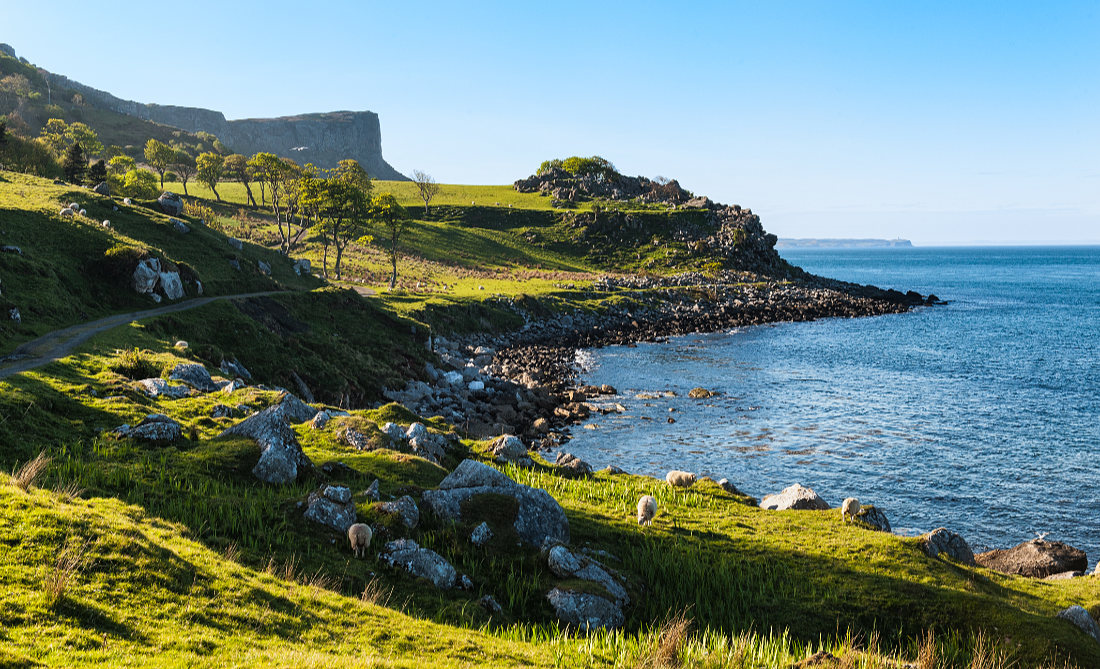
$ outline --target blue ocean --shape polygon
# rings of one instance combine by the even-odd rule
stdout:
[[[944,526],[963,535],[976,551],[1011,546],[1042,534],[1085,550],[1094,564],[1100,556],[1100,247],[949,247],[900,249],[786,250],[783,257],[817,275],[936,295],[949,303],[898,315],[747,327],[726,332],[676,337],[666,343],[583,351],[584,382],[616,386],[624,412],[593,416],[586,429],[578,426],[565,449],[600,467],[613,463],[630,472],[660,476],[673,468],[730,480],[743,491],[758,498],[797,482],[812,488],[834,506],[850,495],[883,508],[897,533],[913,534]],[[717,398],[693,401],[686,396],[696,385],[721,392]]]

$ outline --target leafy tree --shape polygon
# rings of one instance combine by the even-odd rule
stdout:
[[[618,173],[613,164],[599,156],[594,156],[587,158],[572,156],[562,161],[561,167],[572,174],[579,176],[590,174],[602,174],[606,176],[611,176]]]
[[[195,176],[197,170],[195,159],[188,153],[184,150],[178,148],[173,150],[173,155],[171,164],[182,184],[185,195],[189,195],[187,188],[188,181]]]
[[[136,163],[132,157],[125,155],[117,155],[109,159],[107,165],[108,169],[111,174],[122,175],[136,168]]]
[[[342,160],[335,169],[326,170],[327,179],[308,175],[299,180],[303,204],[316,218],[323,249],[323,276],[328,277],[328,252],[331,245],[336,253],[334,270],[337,279],[342,278],[342,256],[347,246],[354,241],[368,243],[371,239],[367,234],[367,225],[370,212],[370,193],[372,186],[371,179],[356,160]]]
[[[381,225],[389,238],[389,248],[387,252],[391,262],[392,270],[389,285],[390,290],[395,289],[397,278],[398,244],[401,236],[407,228],[408,222],[408,217],[406,212],[391,193],[383,193],[372,198],[369,215],[370,219]]]
[[[549,171],[554,168],[561,168],[563,161],[560,159],[553,159],[551,160],[543,161],[536,172],[537,175],[541,175]]]
[[[248,162],[256,179],[265,186],[276,220],[281,240],[282,252],[288,255],[297,237],[293,236],[293,218],[300,204],[294,184],[300,174],[300,168],[293,162],[268,152],[261,152],[254,155]]]
[[[242,154],[233,154],[225,157],[224,168],[225,174],[231,179],[243,184],[246,190],[247,197],[248,201],[253,207],[257,206],[250,187],[251,173],[247,159]]]
[[[68,126],[63,119],[55,118],[50,118],[43,128],[40,134],[40,139],[58,156],[63,155],[69,146],[68,135],[67,137]]]
[[[219,154],[210,152],[206,152],[199,155],[197,159],[197,168],[199,181],[209,187],[219,202],[221,201],[220,196],[215,188],[223,175],[224,169],[225,158]]]
[[[62,164],[62,169],[66,179],[69,183],[78,184],[82,183],[85,174],[88,168],[87,159],[79,141],[71,145],[67,151]]]
[[[424,201],[425,207],[425,217],[429,212],[429,202],[440,192],[440,185],[428,174],[419,170],[415,170],[413,174],[413,179],[417,187],[420,198]]]
[[[107,176],[107,168],[104,160],[101,159],[92,164],[88,172],[88,183],[94,186],[106,180]]]
[[[144,149],[144,155],[146,163],[156,171],[160,177],[160,185],[162,191],[164,187],[164,177],[174,159],[175,150],[171,147],[151,137],[147,142]]]
[[[152,173],[146,170],[138,168],[134,168],[129,171],[123,176],[120,191],[124,196],[148,199],[157,197],[157,185],[156,176]]]
[[[104,150],[104,146],[100,141],[96,132],[87,125],[81,122],[75,122],[67,127],[66,136],[68,141],[74,143],[79,142],[87,156],[96,156],[101,154]]]
[[[74,143],[80,143],[86,155],[99,155],[103,150],[103,146],[94,130],[82,122],[76,122],[70,125],[60,118],[50,118],[39,135],[42,141],[53,150],[56,155],[64,155]]]

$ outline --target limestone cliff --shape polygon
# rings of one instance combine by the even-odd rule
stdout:
[[[382,158],[380,127],[377,114],[367,111],[342,111],[307,114],[287,117],[227,120],[221,112],[200,108],[140,103],[123,99],[56,74],[50,74],[50,80],[55,89],[67,88],[82,95],[86,103],[119,113],[192,132],[206,131],[213,134],[235,152],[249,155],[263,150],[290,158],[301,164],[309,162],[322,167],[334,167],[340,159],[355,158],[373,178],[392,180],[408,180]]]

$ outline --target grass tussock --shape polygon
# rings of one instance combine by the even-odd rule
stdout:
[[[158,376],[160,371],[148,352],[135,347],[118,351],[115,359],[110,366],[110,370],[133,380],[140,380]]]
[[[71,585],[87,563],[88,546],[79,538],[70,535],[56,557],[43,582],[42,591],[46,606],[51,609],[56,608],[64,599]]]
[[[37,481],[42,474],[47,470],[52,461],[52,457],[47,456],[43,450],[36,457],[14,470],[11,476],[12,482],[14,485],[24,491],[28,491]]]
[[[681,654],[689,638],[693,621],[685,611],[680,611],[668,617],[654,633],[649,652],[642,655],[636,665],[636,669],[676,669],[682,666]]]
[[[387,586],[377,578],[373,578],[367,582],[360,596],[361,602],[384,607],[388,606],[393,594],[393,586]]]

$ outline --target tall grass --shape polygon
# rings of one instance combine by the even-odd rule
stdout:
[[[34,458],[16,469],[12,472],[11,479],[12,484],[24,491],[28,491],[35,484],[39,478],[48,468],[52,461],[52,457],[47,456],[43,450]]]
[[[42,591],[45,602],[48,608],[55,608],[65,597],[70,585],[85,565],[88,548],[78,537],[70,536],[57,555],[43,582]]]

